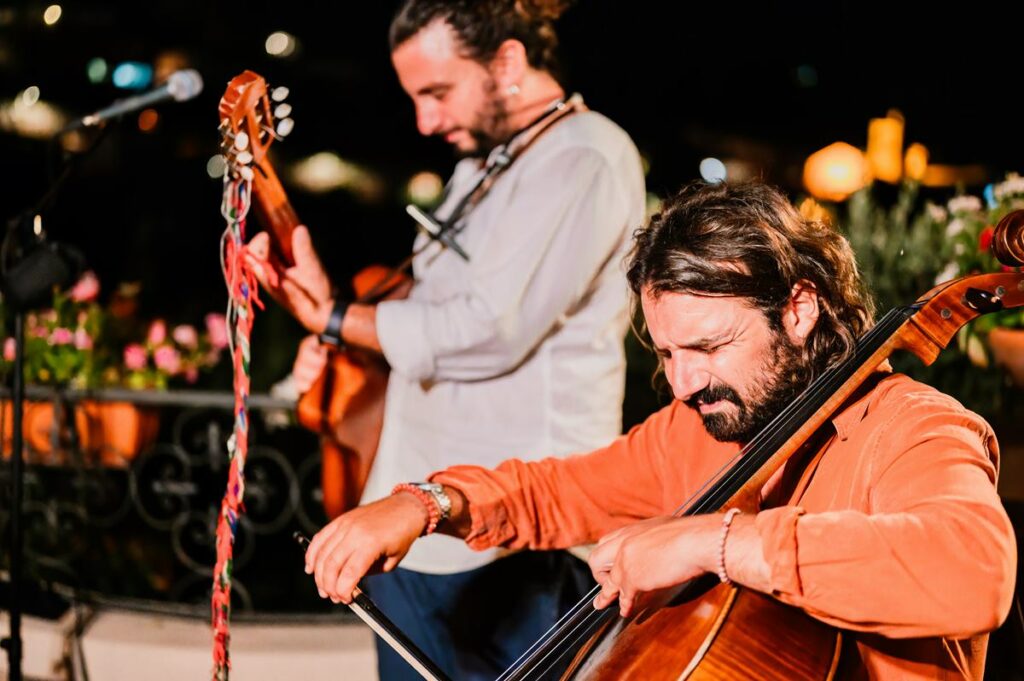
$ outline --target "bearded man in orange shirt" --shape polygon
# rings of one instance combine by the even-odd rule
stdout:
[[[568,458],[525,462],[510,459],[492,471],[474,466],[454,466],[336,519],[313,538],[305,561],[323,596],[348,603],[358,580],[376,564],[393,570],[418,536],[435,530],[464,539],[472,548],[553,549],[598,541],[589,562],[602,589],[594,604],[599,609],[617,602],[622,616],[634,614],[666,590],[707,573],[773,596],[847,632],[847,664],[854,678],[982,678],[988,633],[1005,620],[1012,598],[1017,557],[1012,527],[995,490],[999,450],[989,424],[951,398],[884,367],[830,417],[821,456],[784,466],[764,487],[758,513],[672,517],[673,512],[827,368],[851,357],[857,341],[872,325],[872,308],[846,240],[829,226],[803,218],[779,192],[763,184],[695,184],[682,189],[636,236],[627,274],[674,401],[605,448]]]

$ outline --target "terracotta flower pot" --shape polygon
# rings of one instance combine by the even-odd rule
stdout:
[[[1024,329],[1011,329],[998,327],[991,330],[988,335],[988,342],[995,363],[1004,367],[1008,372],[1016,386],[1024,389]]]
[[[159,427],[159,412],[152,408],[142,408],[128,402],[105,402],[86,400],[76,405],[75,420],[78,443],[87,463],[97,463],[110,467],[125,467],[143,450],[156,440]],[[61,439],[54,429],[54,405],[50,402],[25,402],[24,437],[36,462],[53,465],[67,464],[67,454],[60,446]],[[13,409],[10,401],[4,401],[2,414],[3,422],[3,458],[9,458],[11,450]],[[59,445],[54,447],[55,438]]]

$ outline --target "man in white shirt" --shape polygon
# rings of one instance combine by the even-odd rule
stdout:
[[[294,232],[295,267],[265,277],[267,237],[260,235],[250,244],[262,285],[313,333],[334,332],[343,343],[381,353],[391,366],[380,445],[362,500],[364,504],[390,494],[395,485],[423,480],[428,473],[462,462],[492,467],[513,453],[521,458],[589,451],[620,433],[625,361],[622,342],[627,326],[627,289],[621,265],[632,231],[642,223],[645,195],[639,154],[628,136],[611,121],[569,99],[554,75],[554,21],[563,3],[538,2],[406,0],[391,25],[392,60],[403,87],[414,101],[420,133],[443,136],[463,158],[456,166],[445,199],[435,214],[470,259],[421,234],[413,266],[414,284],[407,298],[367,306],[336,300],[303,227]],[[497,551],[475,553],[451,537],[431,536],[417,543],[398,568],[369,579],[369,592],[389,617],[454,679],[493,679],[550,626],[583,589],[571,584],[587,567],[565,553],[519,554],[505,558]],[[301,390],[327,363],[325,353],[306,343],[295,365]],[[378,644],[381,678],[418,678],[397,655]]]

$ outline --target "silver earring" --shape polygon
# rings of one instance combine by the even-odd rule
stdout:
[[[520,87],[516,84],[511,84],[507,89],[507,93],[510,97],[516,95],[520,93]]]

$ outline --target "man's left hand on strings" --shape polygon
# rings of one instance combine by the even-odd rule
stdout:
[[[270,257],[270,239],[266,232],[258,233],[248,244],[248,263],[259,281],[261,286],[265,290],[311,332],[320,333],[325,329],[334,303],[331,291],[331,283],[315,251],[307,227],[297,226],[292,235],[292,249],[295,265],[284,268],[277,266]]]

